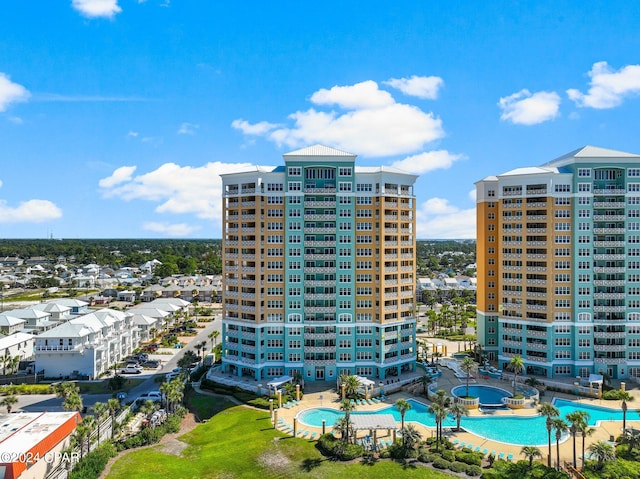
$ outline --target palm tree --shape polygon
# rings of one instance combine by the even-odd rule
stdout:
[[[629,448],[629,452],[630,454],[640,441],[640,430],[630,428],[629,430],[625,431],[624,436],[624,441],[628,444]]]
[[[77,393],[72,393],[65,398],[62,404],[63,408],[69,411],[83,411],[83,404],[82,397]]]
[[[350,435],[352,429],[351,424],[346,417],[342,417],[337,419],[334,425],[334,431],[339,432],[341,436],[342,441],[339,441],[344,444]]]
[[[114,398],[110,398],[106,403],[109,414],[111,417],[112,429],[111,436],[113,439],[115,432],[115,419],[116,413],[120,410],[121,406],[119,400]]]
[[[537,410],[540,415],[546,417],[546,427],[548,434],[548,457],[547,466],[551,468],[551,432],[553,428],[553,418],[559,417],[559,411],[556,407],[549,403],[542,403],[538,406]]]
[[[517,356],[513,356],[509,363],[510,369],[514,372],[513,389],[513,396],[516,396],[517,376],[523,371],[524,367],[524,361],[520,356],[516,355]]]
[[[423,374],[420,379],[420,383],[422,384],[423,388],[423,392],[425,395],[428,400],[429,398],[429,386],[433,381],[433,380],[430,375],[424,374]]]
[[[460,426],[462,416],[469,416],[469,410],[465,406],[458,402],[454,402],[448,409],[448,413],[452,415],[456,420],[456,430],[460,432]]]
[[[542,458],[542,454],[539,448],[532,446],[524,446],[521,450],[520,454],[528,458],[529,462],[529,469],[533,469],[533,462],[534,458],[538,457]]]
[[[475,370],[476,366],[475,362],[473,360],[470,356],[466,356],[462,361],[460,366],[461,370],[465,373],[466,379],[466,396],[469,397],[469,382],[471,375],[471,373]]]
[[[555,429],[556,444],[557,462],[557,468],[560,469],[560,457],[559,442],[563,434],[568,431],[568,425],[563,419],[559,418],[552,419],[553,425],[554,430]]]
[[[220,332],[218,331],[212,331],[208,336],[211,340],[212,338],[212,350],[216,345],[217,339],[220,335]]]
[[[592,427],[588,426],[588,417],[587,419],[587,423],[581,425],[580,434],[581,432],[582,442],[582,468],[584,471],[585,457],[585,441],[586,437],[589,437],[593,435],[596,431],[596,429]]]
[[[80,425],[86,428],[87,433],[86,434],[87,453],[91,452],[90,451],[91,443],[91,435],[94,430],[96,426],[96,421],[95,416],[89,415],[85,417]],[[81,453],[83,447],[82,442],[80,445]]]
[[[340,383],[344,388],[345,393],[345,397],[351,399],[355,399],[358,395],[358,389],[360,385],[357,378],[353,375],[340,375]]]
[[[415,445],[422,439],[422,436],[418,430],[411,424],[407,424],[406,428],[401,428],[402,434],[403,447],[406,449],[413,449]]]
[[[570,425],[569,429],[572,437],[573,443],[573,466],[577,468],[576,445],[576,434],[584,427],[583,424],[587,422],[588,413],[584,411],[577,410],[573,412],[566,415],[566,419]]]
[[[351,427],[350,418],[350,413],[355,410],[356,406],[354,402],[352,403],[350,399],[343,399],[340,403],[340,410],[345,412],[344,420],[345,418],[345,427],[346,435],[342,438],[346,441],[350,440],[349,439],[349,431]]]
[[[84,456],[84,442],[86,438],[90,433],[90,431],[86,424],[82,423],[76,427],[75,431],[71,437],[72,441],[79,447],[80,453],[80,459],[82,460]]]
[[[428,409],[429,413],[433,414],[436,425],[436,451],[438,451],[441,437],[441,429],[442,423],[447,416],[447,412],[446,408],[442,405],[435,402]]]
[[[623,414],[623,436],[626,430],[626,414],[628,409],[627,402],[627,401],[631,401],[634,399],[633,398],[629,393],[625,391],[621,391],[619,394],[622,401],[621,406],[621,407]]]
[[[108,414],[108,404],[100,402],[96,402],[91,409],[93,412],[96,419],[97,425],[97,439],[98,445],[100,442],[100,436],[101,438],[100,430],[101,424]]]
[[[14,405],[18,402],[18,398],[14,395],[7,395],[9,396],[5,396],[0,402],[0,406],[1,405],[7,408],[7,413],[10,414]]]
[[[397,408],[401,416],[401,430],[404,430],[405,426],[405,425],[404,421],[406,412],[411,409],[411,404],[407,401],[403,399],[398,399],[395,404],[396,410]],[[403,447],[405,444],[405,439],[403,434]]]
[[[598,462],[596,470],[602,470],[604,461],[611,461],[615,459],[615,451],[613,447],[610,443],[601,440],[589,446],[588,450],[591,454],[597,458]]]

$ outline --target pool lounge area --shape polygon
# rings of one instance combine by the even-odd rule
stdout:
[[[516,446],[545,446],[547,441],[546,419],[538,415],[487,415],[463,417],[460,426],[470,433],[478,437],[479,442],[483,439]],[[574,411],[581,410],[588,412],[590,416],[589,425],[596,426],[603,421],[622,421],[623,414],[621,410],[556,398],[552,403],[559,409],[561,418]],[[326,408],[312,408],[301,411],[298,416],[298,420],[303,424],[312,427],[321,427],[324,419],[327,428],[332,428],[335,422],[345,414],[341,410]],[[412,407],[405,415],[405,422],[414,422],[429,428],[435,428],[435,423],[433,415],[429,413],[427,405],[415,399],[407,399]],[[401,419],[399,411],[392,404],[374,411],[367,411],[366,414],[377,414],[393,415],[399,426]],[[627,415],[627,421],[640,421],[640,414],[635,410],[628,410]],[[450,415],[444,423],[444,427],[450,428],[455,426],[455,419]],[[364,412],[353,411],[351,415],[365,414]],[[568,434],[561,439],[561,443],[567,440]]]

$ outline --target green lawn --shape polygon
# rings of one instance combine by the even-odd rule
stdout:
[[[272,428],[268,412],[257,411],[243,406],[236,406],[223,399],[194,395],[190,399],[201,417],[207,417],[207,412],[214,414],[208,422],[200,425],[180,439],[189,445],[180,456],[162,453],[162,445],[130,452],[116,462],[108,475],[108,479],[128,479],[228,478],[338,478],[343,479],[382,478],[412,478],[443,479],[451,476],[420,466],[415,468],[403,466],[386,460],[368,464],[362,462],[343,464],[327,460],[316,450],[314,442],[303,439],[294,439]]]

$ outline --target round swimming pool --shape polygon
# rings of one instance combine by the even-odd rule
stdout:
[[[489,407],[496,407],[504,405],[502,399],[506,397],[511,397],[513,394],[503,389],[491,386],[481,385],[469,385],[469,391],[468,396],[479,397],[480,406]],[[462,397],[466,395],[466,385],[461,385],[452,388],[451,392],[454,397]]]

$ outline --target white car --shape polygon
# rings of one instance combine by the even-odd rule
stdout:
[[[143,368],[136,364],[127,364],[121,371],[122,374],[140,374],[143,372]]]
[[[141,394],[136,400],[137,401],[141,401],[141,402],[149,400],[154,401],[162,401],[162,393],[159,391],[149,391],[149,392]]]

